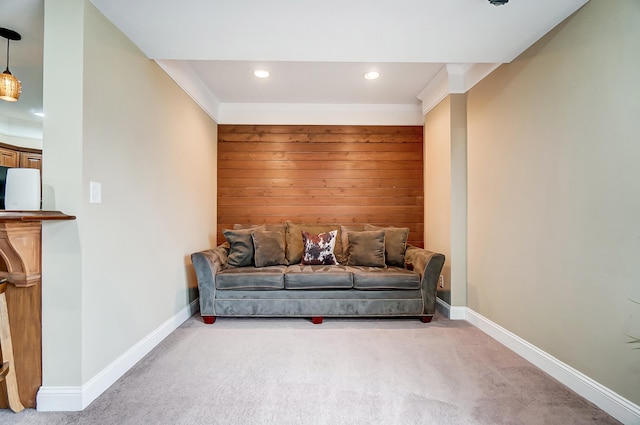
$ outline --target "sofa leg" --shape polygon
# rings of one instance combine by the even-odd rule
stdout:
[[[421,322],[424,323],[428,323],[432,321],[432,316],[421,316],[420,319]]]
[[[322,324],[323,320],[323,317],[321,316],[314,316],[316,317],[312,317],[311,320],[313,324]]]
[[[206,324],[213,324],[216,320],[216,316],[202,316],[203,322]]]

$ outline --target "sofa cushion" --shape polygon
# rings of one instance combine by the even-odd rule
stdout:
[[[302,231],[302,235],[304,246],[304,250],[301,263],[305,265],[334,265],[338,264],[337,260],[334,254],[334,250],[336,242],[337,232],[338,231],[334,230],[329,232],[317,234],[311,234],[305,231]]]
[[[233,230],[237,230],[254,229],[259,228],[264,226],[267,231],[276,231],[281,232],[284,236],[286,233],[286,224],[280,223],[270,223],[266,224],[233,224]]]
[[[340,225],[336,224],[299,224],[288,221],[286,223],[287,228],[286,233],[286,257],[290,265],[300,263],[302,259],[304,248],[302,233],[303,230],[313,234],[325,233],[337,229],[338,233],[334,250],[334,254],[337,260],[341,262],[342,256],[342,244],[340,240]]]
[[[227,267],[235,267],[254,266],[254,247],[251,233],[255,231],[266,229],[262,226],[261,227],[241,230],[231,230],[227,229],[223,230],[223,234],[230,246],[227,262]]]
[[[266,231],[256,231],[252,233],[252,236],[254,248],[254,261],[256,267],[263,267],[277,265],[289,265],[285,257],[285,237],[283,232],[264,230]]]
[[[396,289],[403,289],[407,290],[420,288],[420,278],[419,274],[399,267],[389,267],[383,268],[377,267],[349,266],[346,268],[353,273],[353,285],[354,289],[367,290]]]
[[[335,265],[331,266],[319,265],[309,265],[298,264],[288,266],[285,271],[284,280],[285,289],[349,289],[353,287],[352,278],[352,273],[348,270],[346,266]]]
[[[366,266],[373,267],[385,267],[385,232],[381,230],[374,231],[348,232],[349,246],[349,254],[348,265]]]
[[[220,290],[241,289],[259,289],[263,290],[274,289],[272,290],[284,289],[284,273],[287,266],[272,266],[259,268],[253,267],[229,268],[225,269],[217,273],[215,280],[216,288]]]
[[[407,241],[409,232],[409,228],[382,227],[365,224],[365,230],[384,230],[385,234],[385,261],[387,265],[400,267],[404,267],[404,257],[407,245]]]

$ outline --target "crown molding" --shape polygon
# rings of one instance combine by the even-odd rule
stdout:
[[[165,60],[154,60],[200,107],[215,121],[219,123],[219,116],[220,102],[217,98],[206,86],[189,64],[183,61]]]
[[[422,102],[422,106],[410,104],[360,104],[240,103],[223,103],[208,89],[188,63],[170,60],[156,60],[159,66],[218,124],[242,124],[341,125],[422,125],[426,114],[449,94],[466,92],[498,67],[500,63],[484,64],[445,64],[416,97]]]
[[[424,116],[449,94],[454,94],[465,93],[501,65],[500,63],[478,63],[476,64],[450,64],[444,65],[440,71],[435,75],[417,96],[422,102],[422,112]]]
[[[43,136],[42,123],[18,119],[5,116],[0,116],[0,135],[6,136],[19,139],[27,139],[42,142]]]

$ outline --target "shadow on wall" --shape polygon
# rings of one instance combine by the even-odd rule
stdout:
[[[184,257],[185,274],[187,285],[186,291],[188,298],[186,303],[190,303],[198,297],[198,291],[197,280],[195,270],[191,261],[190,253]],[[179,306],[185,306],[181,302],[182,300],[177,300]]]
[[[451,273],[451,267],[445,264],[441,272],[441,273],[444,278],[443,280],[444,284],[444,288],[440,288],[440,283],[438,283],[437,297],[451,306],[451,277],[450,279]]]

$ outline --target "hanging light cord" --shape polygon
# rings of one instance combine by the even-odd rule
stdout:
[[[10,74],[9,67],[8,69],[9,61],[9,43],[10,41],[8,37],[7,40],[7,53],[6,68],[4,72]]]

